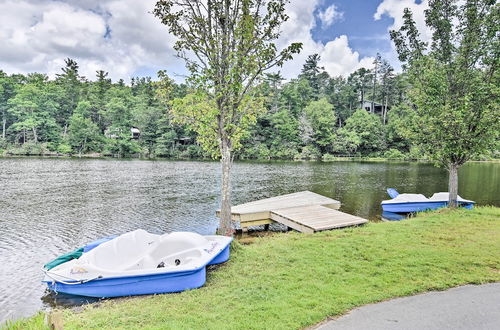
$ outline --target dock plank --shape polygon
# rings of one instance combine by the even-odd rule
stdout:
[[[290,222],[300,224],[300,228],[305,227],[309,229],[307,232],[314,231],[312,232],[362,224],[367,222],[367,220],[359,217],[318,205],[311,206],[288,208],[271,211],[271,219],[280,222],[284,219],[287,219],[287,223]],[[292,225],[291,227],[295,229]]]
[[[242,204],[232,207],[231,212],[234,214],[245,214],[269,211],[275,209],[303,206],[316,205],[327,205],[332,208],[338,209],[340,206],[340,202],[336,200],[327,197],[308,191],[302,191],[300,192],[278,196]]]

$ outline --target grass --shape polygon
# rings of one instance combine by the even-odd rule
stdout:
[[[362,227],[311,234],[285,233],[256,239],[249,245],[233,244],[231,261],[208,273],[207,285],[199,289],[176,294],[149,296],[106,301],[98,305],[90,305],[80,312],[66,310],[63,315],[65,329],[172,329],[231,329],[293,329],[307,327],[328,318],[343,314],[355,307],[396,297],[411,295],[430,290],[441,290],[469,283],[477,284],[500,281],[500,208],[479,207],[473,210],[443,210],[424,214],[406,221],[369,224]],[[32,318],[9,324],[12,329],[36,328],[44,318],[40,314]]]

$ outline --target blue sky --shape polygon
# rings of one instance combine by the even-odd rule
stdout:
[[[315,10],[317,26],[312,31],[313,40],[325,43],[342,35],[347,35],[349,39],[351,48],[356,51],[362,56],[376,56],[377,52],[385,53],[391,51],[391,44],[388,38],[388,28],[392,25],[393,21],[390,17],[384,16],[379,20],[374,20],[374,15],[381,0],[338,0],[336,1],[325,1]],[[322,26],[318,13],[332,5],[336,6],[337,10],[342,13],[342,18],[327,27]]]
[[[74,59],[80,64],[80,72],[90,79],[94,78],[96,69],[108,71],[114,80],[122,78],[127,81],[133,76],[156,76],[157,70],[166,69],[169,74],[179,81],[186,72],[183,62],[176,57],[173,48],[175,39],[168,31],[151,13],[156,0],[0,0],[0,69],[9,73],[43,72],[52,77],[59,72],[67,56]],[[291,0],[286,9],[291,19],[282,26],[282,34],[277,43],[278,47],[285,47],[292,42],[303,42],[303,51],[281,69],[284,77],[293,78],[298,74],[307,56],[316,53],[322,57],[321,64],[331,76],[341,75],[346,76],[360,67],[369,67],[378,51],[397,68],[398,64],[393,47],[389,39],[388,29],[400,27],[404,7],[412,7],[418,26],[423,27],[423,11],[426,7],[426,1],[405,0]]]

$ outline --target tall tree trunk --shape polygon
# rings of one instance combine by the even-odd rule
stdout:
[[[456,208],[457,206],[458,184],[458,170],[459,166],[455,164],[450,164],[448,169],[449,173],[449,201],[448,205],[452,208]]]
[[[371,107],[371,111],[370,111],[372,114],[375,113],[374,107],[375,107],[375,101],[376,88],[377,74],[377,70],[378,60],[377,62],[376,60],[375,65],[373,80],[373,85],[372,98]]]
[[[387,110],[388,102],[388,96],[386,96],[385,99],[384,111],[383,116],[383,122],[385,126],[386,123]]]
[[[7,122],[5,117],[3,118],[2,127],[2,138],[5,139],[6,135],[6,122]]]
[[[217,230],[218,235],[233,236],[234,229],[232,225],[231,208],[231,189],[230,174],[232,163],[232,153],[229,139],[226,137],[222,137],[221,146],[221,160],[222,172],[221,207],[219,228]]]
[[[32,128],[33,133],[34,143],[36,144],[38,141],[37,131],[35,127]]]

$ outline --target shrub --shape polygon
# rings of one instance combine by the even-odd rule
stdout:
[[[57,145],[56,151],[61,154],[72,154],[72,149],[70,145],[65,143],[64,143]]]
[[[322,161],[326,162],[330,161],[334,161],[338,158],[337,157],[331,154],[327,153],[322,156]]]
[[[383,156],[384,158],[393,159],[404,159],[405,157],[405,156],[401,151],[392,148],[384,152]]]
[[[321,158],[321,152],[316,147],[312,146],[305,146],[302,150],[302,152],[293,159],[300,160],[316,160]]]
[[[271,154],[269,148],[264,144],[261,143],[245,149],[244,149],[241,155],[241,158],[246,159],[269,159],[271,158]]]

